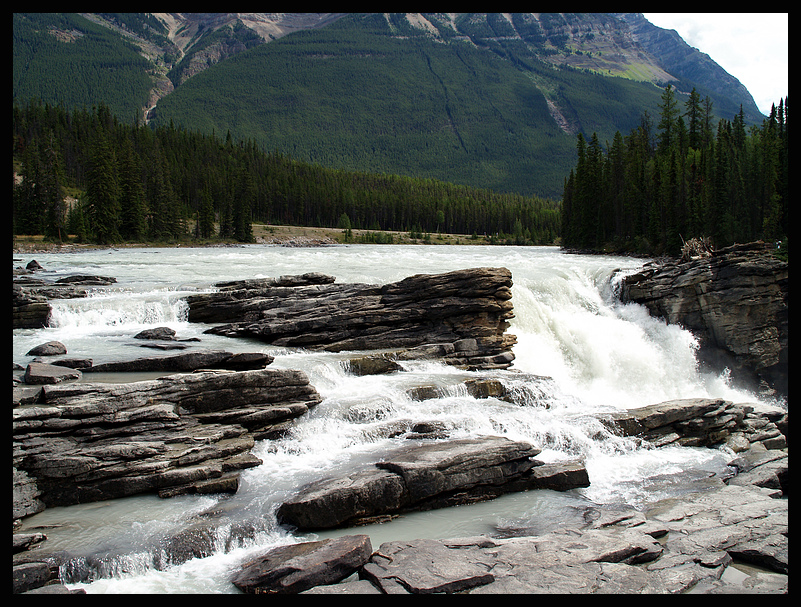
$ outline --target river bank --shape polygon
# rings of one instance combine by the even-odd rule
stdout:
[[[428,235],[428,238],[412,238],[408,232],[396,232],[353,229],[347,241],[343,229],[279,225],[253,224],[254,244],[268,244],[293,247],[309,247],[342,244],[361,244],[365,236],[378,233],[388,240],[391,236],[393,244],[460,245],[485,245],[488,241],[483,237],[474,239],[468,235],[440,233]],[[243,246],[243,243],[210,241],[206,243],[194,241],[174,243],[122,243],[110,245],[87,244],[74,242],[60,243],[45,242],[42,235],[15,235],[12,249],[14,254],[23,254],[71,252],[99,249],[122,249],[164,247],[230,247]]]

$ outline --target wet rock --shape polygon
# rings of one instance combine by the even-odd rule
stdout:
[[[364,356],[352,358],[347,361],[348,371],[356,375],[374,375],[385,374],[403,370],[403,367],[398,363],[383,355],[376,356]]]
[[[150,339],[171,340],[175,340],[175,331],[168,327],[158,327],[151,329],[144,330],[133,336],[136,339]]]
[[[115,284],[117,278],[93,275],[72,275],[55,280],[55,285],[79,285],[100,286]]]
[[[372,553],[372,548],[369,536],[363,535],[353,535],[312,542],[305,542],[274,548],[244,563],[232,579],[232,583],[244,592],[256,594],[295,594],[316,586],[333,584],[350,576],[366,563]]]
[[[63,343],[56,341],[51,341],[46,343],[36,346],[27,352],[26,354],[32,356],[49,356],[62,355],[67,353],[66,347]]]
[[[547,487],[562,490],[590,485],[586,471],[578,462],[544,465],[531,459],[541,451],[528,443],[516,442],[500,437],[478,437],[478,438],[437,441],[406,446],[395,450],[373,466],[368,466],[343,477],[321,479],[302,488],[296,496],[285,501],[277,510],[280,523],[304,529],[340,527],[361,519],[405,511],[433,509],[491,499],[508,492]]]
[[[226,323],[207,331],[219,335],[252,337],[274,345],[331,351],[425,348],[430,355],[435,348],[444,362],[467,368],[508,368],[514,359],[511,349],[517,339],[505,332],[513,315],[511,297],[511,273],[506,268],[477,268],[436,275],[417,275],[389,285],[335,284],[321,280],[311,284],[302,277],[294,282],[283,276],[279,285],[273,279],[222,284],[220,292],[195,295],[188,297],[190,322]]]
[[[788,391],[788,264],[766,254],[764,243],[753,243],[749,245],[738,245],[714,252],[712,256],[688,261],[664,260],[647,264],[641,271],[622,279],[620,296],[622,301],[642,304],[655,316],[691,330],[701,341],[699,358],[718,371],[728,366],[735,381],[754,387],[760,383],[786,396]]]
[[[92,359],[84,358],[61,358],[50,361],[50,364],[57,365],[57,366],[80,370],[85,370],[91,368],[93,362]],[[35,358],[32,362],[39,363],[45,362],[39,358]]]
[[[79,384],[44,386],[36,402],[13,409],[13,460],[15,472],[14,510],[24,516],[41,505],[52,506],[104,500],[131,495],[162,492],[165,496],[186,493],[235,492],[238,472],[262,462],[250,453],[259,432],[305,413],[322,400],[302,372],[264,369],[249,371],[216,371],[171,375],[154,380],[124,384]]]
[[[26,563],[13,566],[13,593],[16,594],[25,592],[43,586],[52,579],[50,568],[46,563],[37,562],[35,563]]]
[[[60,279],[54,282],[42,279],[23,276],[15,278],[13,286],[12,309],[12,325],[14,329],[21,328],[31,328],[35,329],[48,327],[52,310],[47,300],[85,297],[96,286],[106,286],[115,283],[116,279],[109,277],[78,275]]]
[[[786,429],[787,421],[787,412],[780,409],[752,403],[737,404],[721,399],[693,398],[674,400],[629,410],[599,416],[600,421],[616,433],[625,436],[637,436],[656,446],[672,444],[684,446],[711,446],[724,444],[736,446],[735,451],[747,450],[752,443],[759,442],[774,448],[786,448],[786,435],[781,431],[780,426]]]
[[[13,287],[12,308],[12,326],[14,329],[21,328],[29,328],[36,329],[48,326],[51,313],[51,308],[47,301],[46,297],[32,293],[27,289],[15,284]]]
[[[80,370],[49,364],[32,362],[28,364],[23,378],[25,383],[29,385],[42,384],[54,384],[79,379],[83,376]]]
[[[273,357],[262,353],[245,353],[235,354],[225,351],[207,350],[164,356],[138,358],[128,361],[120,361],[98,364],[82,370],[86,372],[116,372],[169,371],[186,372],[202,369],[215,369],[248,370],[260,369],[273,362]]]

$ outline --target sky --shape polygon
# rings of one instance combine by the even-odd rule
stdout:
[[[772,104],[776,104],[789,94],[789,54],[788,47],[789,13],[643,13],[646,19],[654,25],[666,29],[674,29],[690,45],[709,55],[714,61],[743,84],[751,94],[761,112],[768,116]]]

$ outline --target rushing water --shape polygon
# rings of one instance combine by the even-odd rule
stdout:
[[[303,369],[324,399],[284,440],[259,442],[253,450],[265,463],[243,472],[236,496],[187,496],[165,500],[144,496],[48,510],[25,520],[25,529],[45,529],[48,549],[86,555],[93,580],[68,584],[95,593],[237,592],[227,579],[242,559],[267,547],[354,532],[350,529],[298,536],[276,526],[273,512],[282,499],[306,482],[377,458],[400,439],[384,439],[374,429],[395,419],[438,420],[447,426],[451,436],[502,435],[531,442],[544,450],[538,458],[551,461],[578,456],[585,458],[592,486],[571,492],[534,491],[509,495],[486,503],[402,516],[390,522],[358,528],[358,533],[368,533],[375,548],[386,540],[502,533],[505,528],[525,528],[534,533],[573,523],[586,505],[626,503],[637,506],[694,489],[708,475],[724,473],[730,453],[713,449],[677,448],[647,449],[603,432],[592,414],[688,397],[723,397],[740,403],[757,400],[756,396],[731,389],[725,377],[699,373],[696,362],[697,342],[692,333],[650,317],[644,308],[615,301],[615,281],[642,266],[641,260],[616,257],[568,255],[547,247],[423,246],[366,245],[307,248],[250,245],[235,248],[106,250],[32,256],[46,269],[41,275],[56,278],[76,273],[114,276],[118,282],[85,299],[54,301],[52,328],[14,331],[13,361],[25,366],[29,348],[54,339],[67,345],[69,356],[92,358],[96,363],[148,355],[131,337],[146,327],[170,326],[180,339],[199,337],[203,348],[266,352],[275,356],[274,367]],[[530,384],[510,372],[495,373],[527,398],[524,405],[471,397],[458,387],[472,373],[429,362],[407,363],[403,373],[363,377],[348,375],[342,362],[348,355],[276,349],[260,342],[204,335],[207,325],[188,323],[185,297],[221,281],[317,272],[335,275],[338,282],[389,283],[417,273],[434,273],[479,266],[503,266],[512,270],[515,313],[509,332],[517,336],[514,369],[553,379]],[[226,525],[219,531],[219,550],[213,556],[165,567],[151,547],[202,511],[215,507],[231,512],[231,521],[257,522],[255,538],[232,543]],[[420,402],[409,399],[408,388],[433,384],[443,387],[443,397]],[[142,376],[89,375],[91,381],[131,381]]]

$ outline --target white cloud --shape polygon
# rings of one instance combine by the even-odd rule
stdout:
[[[676,30],[688,44],[707,54],[722,67],[746,86],[762,112],[768,114],[772,105],[789,94],[789,13],[644,13],[645,17],[653,24],[659,27]]]

